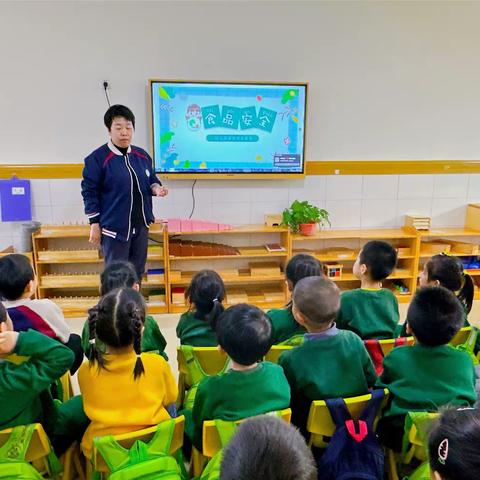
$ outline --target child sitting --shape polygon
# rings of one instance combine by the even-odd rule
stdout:
[[[317,480],[316,468],[312,453],[301,434],[291,425],[280,419],[272,416],[262,415],[245,421],[239,427],[225,449],[222,458],[220,478],[224,480],[250,480],[254,479],[271,480]]]
[[[399,319],[398,302],[394,294],[388,289],[382,288],[382,283],[393,271],[397,262],[397,253],[391,245],[382,241],[371,241],[366,243],[360,252],[353,267],[353,273],[361,282],[361,288],[345,291],[341,296],[341,306],[337,318],[337,328],[355,331],[363,340],[372,339],[387,339],[394,338]]]
[[[472,279],[469,275],[464,273],[463,265],[458,257],[442,254],[432,256],[426,263],[419,277],[419,283],[421,287],[426,286],[441,286],[446,288],[454,293],[460,301],[464,309],[463,321],[463,326],[470,326],[466,315],[471,311],[474,297],[474,284]],[[401,330],[401,335],[405,337],[406,331],[406,324],[404,324]]]
[[[428,444],[430,468],[433,480],[478,480],[480,470],[480,456],[479,452],[480,438],[480,413],[479,409],[459,408],[445,410],[430,432]]]
[[[334,282],[324,276],[304,278],[297,283],[293,293],[293,313],[297,322],[304,326],[308,332],[302,345],[280,355],[279,364],[283,368],[291,388],[292,423],[304,430],[310,407],[312,401],[330,398],[348,397],[366,394],[369,388],[375,384],[376,376],[371,360],[361,340],[355,333],[345,330],[338,330],[334,322],[340,305],[339,291]]]
[[[41,423],[49,436],[56,453],[60,456],[75,441],[80,439],[88,423],[82,409],[81,397],[75,397],[56,408],[49,391],[49,386],[69,370],[74,359],[72,351],[60,343],[34,330],[17,332],[13,330],[13,325],[3,305],[0,303],[0,373],[0,430],[20,425],[35,423]],[[28,358],[21,363],[8,361],[5,357],[14,354]]]
[[[93,346],[89,363],[85,363],[79,368],[78,378],[83,400],[85,413],[91,421],[82,441],[82,448],[86,457],[90,458],[93,440],[96,436],[112,435],[129,432],[155,425],[170,417],[165,407],[175,402],[178,393],[176,383],[168,364],[161,356],[151,353],[141,353],[141,338],[145,320],[145,302],[140,293],[130,288],[121,288],[110,292],[101,299],[98,305],[89,312],[90,333]],[[94,341],[98,338],[106,347],[106,354],[96,348]]]
[[[268,310],[267,315],[271,319],[272,327],[272,344],[278,344],[284,342],[296,335],[301,335],[305,333],[305,328],[296,321],[292,313],[292,302],[290,301],[285,308]],[[319,260],[311,255],[305,254],[297,254],[291,258],[286,267],[286,282],[289,292],[292,292],[299,280],[306,277],[322,275],[322,266]]]
[[[0,295],[4,300],[4,304],[13,323],[15,331],[26,331],[30,329],[36,330],[51,338],[59,340],[74,352],[75,358],[71,368],[72,375],[83,361],[83,351],[80,336],[72,333],[64,318],[63,312],[55,303],[48,299],[30,299],[35,294],[36,284],[35,275],[29,260],[26,256],[18,254],[11,254],[0,259]]]
[[[468,354],[447,345],[461,327],[463,322],[463,308],[453,293],[442,287],[422,287],[416,293],[407,312],[407,334],[413,334],[416,340],[415,345],[394,348],[384,359],[384,370],[376,385],[380,387],[387,387],[390,392],[389,403],[384,412],[384,417],[379,424],[379,433],[385,445],[396,450],[400,450],[403,433],[405,415],[410,411],[421,411],[436,412],[440,406],[449,404],[471,406],[476,400],[474,367]]]
[[[140,286],[134,266],[131,263],[121,261],[115,262],[108,265],[101,274],[100,279],[101,280],[100,293],[102,296],[117,288],[128,287],[140,292]],[[141,342],[141,348],[142,352],[157,352],[161,355],[168,361],[165,351],[166,341],[159,329],[158,325],[154,318],[150,316],[146,316],[145,321],[145,327]],[[86,355],[90,357],[90,334],[88,322],[85,322],[82,333],[82,345]],[[97,338],[97,347],[105,352],[105,348]]]
[[[264,312],[257,307],[245,304],[239,304],[229,308],[222,314],[217,323],[217,333],[219,345],[232,359],[232,369],[223,374],[205,378],[199,385],[193,408],[193,418],[194,424],[193,443],[200,451],[202,444],[202,428],[204,420],[220,419],[232,421],[290,407],[290,388],[281,368],[273,363],[260,361],[271,347],[271,324]]]
[[[200,270],[193,278],[185,293],[185,298],[190,305],[189,310],[181,315],[176,331],[177,337],[179,338],[182,345],[201,346],[207,347],[217,345],[217,338],[215,332],[215,324],[219,316],[224,310],[222,303],[225,298],[225,286],[220,276],[214,270]]]

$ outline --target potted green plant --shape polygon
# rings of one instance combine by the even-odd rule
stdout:
[[[314,235],[319,224],[322,228],[326,224],[330,225],[329,214],[325,209],[321,209],[311,204],[307,201],[302,201],[296,200],[291,204],[290,208],[283,210],[282,225],[287,226],[295,233],[299,232],[303,235]]]

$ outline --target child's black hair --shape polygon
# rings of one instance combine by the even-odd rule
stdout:
[[[30,262],[26,256],[19,254],[11,254],[4,257],[0,258],[0,296],[7,300],[12,301],[21,298],[29,282],[35,279],[34,271]]]
[[[300,280],[295,287],[292,298],[296,308],[313,324],[318,325],[323,325],[334,322],[340,307],[340,293],[338,288],[334,282],[325,276],[317,276],[315,277],[307,277]]]
[[[7,318],[7,312],[5,307],[0,301],[0,323],[6,322]]]
[[[189,302],[191,309],[193,306],[195,318],[207,320],[210,324],[213,330],[215,330],[217,321],[219,317],[224,311],[224,307],[222,303],[226,295],[224,283],[218,273],[212,270],[205,269],[198,272],[193,278],[185,293],[185,299]]]
[[[450,342],[450,341],[463,325],[463,309],[461,304],[454,294],[450,291],[443,287],[434,287],[426,286],[417,290],[411,303],[408,310],[406,319],[415,337],[421,344],[429,346],[435,346],[444,345]]]
[[[440,254],[430,258],[426,264],[426,269],[428,277],[428,281],[438,281],[440,285],[455,293],[466,309],[468,314],[472,307],[474,296],[474,284],[470,275],[464,273],[464,268],[461,261],[458,257]]]
[[[270,348],[272,343],[272,329],[270,321],[263,311],[255,306],[247,304],[237,304],[226,309],[222,314],[218,320],[216,330],[219,345],[225,350],[231,359],[241,365],[248,366],[260,361]]]
[[[238,428],[231,440],[225,448],[222,458],[220,480],[249,480],[253,479],[272,480],[316,480],[317,474],[315,462],[311,451],[302,436],[296,428],[282,420],[272,416],[262,415],[244,421]]]
[[[128,107],[121,105],[117,104],[111,106],[106,112],[104,116],[104,124],[110,132],[114,118],[121,117],[132,123],[133,128],[135,128],[135,117],[132,111]]]
[[[367,266],[367,275],[374,281],[380,281],[386,279],[393,271],[397,263],[397,253],[393,246],[386,242],[375,240],[368,242],[363,246],[359,255],[359,263]]]
[[[135,379],[145,372],[141,357],[141,345],[142,331],[145,321],[145,303],[141,294],[133,289],[124,287],[112,291],[101,298],[97,306],[89,310],[88,321],[92,346],[89,359],[91,364],[97,363],[99,367],[107,369],[107,363],[101,351],[94,345],[96,337],[107,346],[118,348],[126,347],[132,344],[137,357],[133,374]]]
[[[139,283],[138,277],[135,268],[131,263],[123,261],[117,261],[119,262],[114,262],[106,266],[106,267],[100,276],[101,284],[101,294],[102,296],[117,288],[126,287],[130,288]]]
[[[287,264],[285,272],[287,281],[288,279],[291,283],[294,289],[296,285],[303,278],[315,276],[323,276],[322,264],[319,260],[310,254],[301,253],[293,256]],[[292,305],[291,299],[286,308],[291,311]]]
[[[428,445],[430,466],[431,470],[439,473],[443,480],[478,480],[480,469],[480,457],[479,453],[480,437],[480,413],[478,409],[465,408],[455,409],[451,408],[444,411],[429,433]]]

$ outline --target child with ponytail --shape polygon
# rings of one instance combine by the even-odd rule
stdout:
[[[141,352],[141,342],[145,321],[145,302],[140,293],[130,288],[121,288],[112,291],[102,297],[98,305],[90,310],[88,319],[91,345],[89,363],[84,363],[79,370],[78,377],[83,399],[84,409],[91,422],[82,440],[82,448],[86,457],[90,458],[93,438],[104,435],[126,433],[155,425],[171,417],[165,408],[176,401],[177,393],[177,385],[167,362],[159,355]],[[105,353],[96,347],[95,339],[100,340],[106,347]]]
[[[196,347],[217,346],[217,338],[215,332],[216,323],[219,316],[224,312],[223,302],[226,295],[224,283],[218,273],[212,270],[200,270],[193,278],[185,293],[185,298],[189,305],[189,310],[182,314],[176,330],[177,335],[182,345],[190,345]]]

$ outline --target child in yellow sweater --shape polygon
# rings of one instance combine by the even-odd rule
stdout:
[[[88,319],[91,335],[105,344],[107,349],[105,355],[92,344],[90,362],[82,365],[78,374],[79,383],[83,398],[84,410],[91,422],[82,440],[82,448],[86,457],[90,458],[94,437],[130,432],[155,425],[171,417],[165,407],[175,402],[178,393],[176,383],[169,366],[163,357],[152,353],[141,353],[141,341],[145,320],[145,302],[140,293],[130,288],[121,288],[110,292],[102,298],[97,306],[90,310]]]

